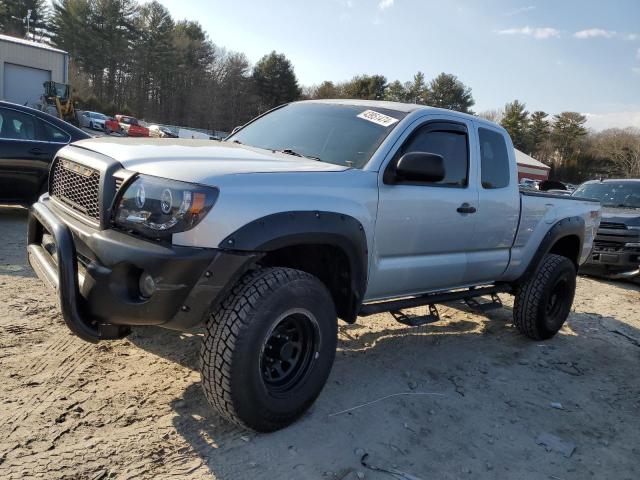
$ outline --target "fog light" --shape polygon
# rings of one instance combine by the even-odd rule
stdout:
[[[148,298],[152,296],[156,289],[156,283],[153,277],[147,272],[143,272],[140,277],[139,282],[139,289],[142,296]]]

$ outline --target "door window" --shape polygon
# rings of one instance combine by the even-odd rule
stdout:
[[[0,139],[24,140],[27,141],[36,139],[36,124],[33,116],[9,109],[4,108],[0,108]]]
[[[443,181],[430,183],[435,186],[465,187],[468,182],[468,166],[469,162],[467,134],[464,127],[451,125],[451,129],[442,126],[429,125],[422,127],[412,135],[402,148],[399,156],[411,152],[423,152],[436,154],[442,156],[444,161],[445,175]]]

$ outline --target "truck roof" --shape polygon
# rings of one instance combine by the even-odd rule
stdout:
[[[495,123],[477,116],[451,110],[417,104],[377,100],[341,99],[319,99],[317,100],[305,100],[295,103],[320,103],[359,106],[362,107],[387,109],[407,113],[423,110],[430,111],[437,113],[449,114],[472,120],[476,122],[493,126],[505,130],[501,126]]]

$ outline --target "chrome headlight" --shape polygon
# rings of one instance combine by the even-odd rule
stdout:
[[[189,183],[164,179],[140,174],[126,189],[119,201],[115,213],[114,221],[119,227],[138,232],[148,237],[156,238],[169,236],[175,233],[186,231],[196,226],[213,206],[218,196],[218,189]]]

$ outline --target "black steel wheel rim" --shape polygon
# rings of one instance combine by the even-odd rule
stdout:
[[[549,323],[554,324],[558,321],[562,320],[562,314],[566,308],[566,301],[570,293],[569,282],[565,275],[556,280],[547,298],[546,309],[546,315]]]
[[[274,324],[266,337],[261,350],[260,365],[261,378],[268,392],[276,395],[288,392],[294,388],[308,376],[316,359],[320,339],[320,335],[316,320],[310,312],[299,310],[295,310],[282,315]]]

